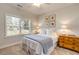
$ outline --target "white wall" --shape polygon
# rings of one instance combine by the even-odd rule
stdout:
[[[48,15],[55,14],[56,14],[56,29],[57,31],[61,29],[62,25],[62,21],[63,23],[66,22],[64,23],[68,22],[68,24],[66,24],[67,28],[74,33],[79,34],[79,5],[73,5],[75,6],[64,7],[66,8],[59,9],[55,11],[52,11],[43,15],[42,14],[39,18],[41,19],[39,20],[44,20],[41,18],[45,15],[47,15],[50,14]]]
[[[56,19],[57,23],[56,21],[57,27],[56,27],[58,31],[60,29],[62,25],[62,21],[64,21],[66,23],[68,20],[68,24],[66,25],[70,31],[72,31],[74,33],[79,34],[79,5],[74,5],[76,6],[67,7],[59,10],[55,12],[56,14]]]
[[[44,14],[40,16],[39,17],[39,23],[41,28],[41,32],[42,34],[46,34],[51,35],[52,31],[55,32],[55,28],[53,26],[52,29],[49,25],[48,29],[45,25],[45,17],[48,16],[52,16],[50,15],[55,16],[55,14],[54,13],[50,14],[51,13],[47,13],[45,14]]]
[[[5,37],[5,19],[6,21],[5,16],[9,14],[13,15],[24,18],[29,19],[30,19],[34,22],[38,22],[35,20],[37,20],[37,16],[28,12],[23,11],[17,8],[10,6],[6,4],[0,4],[0,44],[1,46],[3,42],[5,46],[5,42],[7,44],[8,43],[12,41],[12,42],[16,42],[18,38],[19,39],[20,38],[12,37]],[[9,41],[4,41],[7,39],[9,39]]]

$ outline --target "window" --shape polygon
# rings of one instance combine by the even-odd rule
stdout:
[[[23,34],[27,34],[31,32],[31,21],[29,20],[25,20],[27,21],[21,21],[21,33]]]
[[[32,21],[28,20],[25,21],[20,18],[11,16],[6,16],[6,36],[9,36],[21,34],[26,34],[30,33],[31,29],[31,22]]]

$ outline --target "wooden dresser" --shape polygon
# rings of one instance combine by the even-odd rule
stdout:
[[[79,52],[79,37],[72,35],[74,36],[68,35],[61,35],[60,37],[59,35],[58,42],[58,46],[69,49]]]

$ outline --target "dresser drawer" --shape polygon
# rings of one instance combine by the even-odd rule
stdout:
[[[71,38],[67,37],[62,37],[64,38],[59,38],[59,41],[70,41],[70,42],[74,41],[74,38],[69,37]]]
[[[79,43],[79,39],[74,39],[74,42],[78,44]]]
[[[71,49],[75,48],[74,47],[74,45],[65,43],[59,43],[59,46]]]
[[[74,49],[74,46],[73,45],[65,44],[62,46],[69,49]]]
[[[63,43],[59,42],[59,46],[64,46],[64,43],[62,42]]]
[[[67,41],[72,42],[74,41],[74,38],[73,38],[64,39]]]
[[[74,42],[72,41],[64,41],[64,44],[70,44],[74,45]]]
[[[63,37],[60,37],[59,40],[63,40]]]
[[[74,44],[74,41],[65,40],[63,39],[64,40],[60,39],[59,42],[61,43],[70,44]]]
[[[59,42],[64,42],[64,40],[62,39],[60,39]]]
[[[75,41],[74,46],[79,46],[79,43],[76,43]]]

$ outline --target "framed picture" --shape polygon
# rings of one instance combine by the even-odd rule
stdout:
[[[50,27],[56,27],[56,15],[51,15],[50,18],[49,23],[50,21]]]
[[[55,14],[53,15],[45,16],[45,26],[48,28],[55,28],[56,26],[56,15]]]

